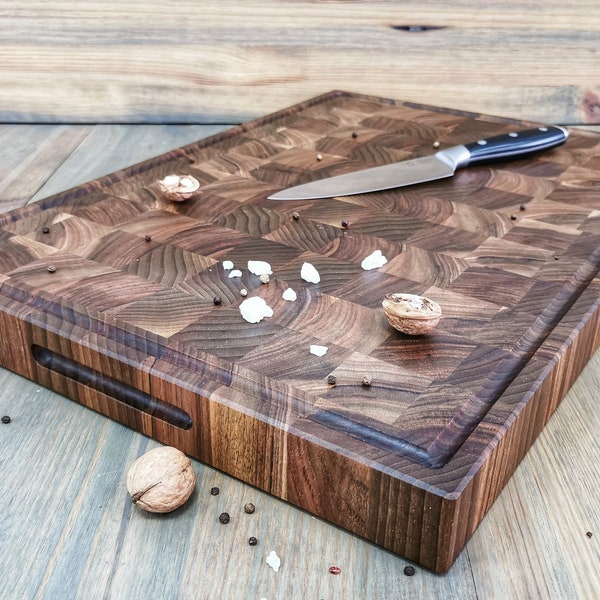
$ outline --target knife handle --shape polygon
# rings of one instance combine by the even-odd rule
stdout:
[[[460,167],[470,166],[495,161],[507,160],[520,157],[535,152],[548,149],[563,144],[568,138],[568,131],[564,128],[557,126],[542,126],[534,128],[503,134],[464,145],[469,154],[465,161],[461,161]]]

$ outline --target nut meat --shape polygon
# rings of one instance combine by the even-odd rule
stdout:
[[[132,462],[127,475],[127,488],[134,504],[147,511],[157,513],[171,512],[186,502],[194,490],[196,482],[196,476],[190,460],[184,453],[173,447],[156,447]]]
[[[398,330],[409,335],[421,335],[429,333],[438,325],[442,314],[441,307],[435,302],[427,298],[421,296],[410,294],[397,293],[395,294],[387,294],[382,302],[384,314],[392,326]]]

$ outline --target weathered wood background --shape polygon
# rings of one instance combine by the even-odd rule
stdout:
[[[104,1],[0,0],[0,122],[232,123],[268,113],[335,88],[502,116],[568,124],[600,124],[600,3],[593,0],[524,0],[520,2],[460,0],[412,0],[400,2],[380,0],[270,0],[162,1],[156,0]]]

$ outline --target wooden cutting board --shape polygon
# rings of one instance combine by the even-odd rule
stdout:
[[[600,136],[575,130],[563,147],[511,163],[460,170],[454,178],[398,190],[327,200],[276,203],[266,197],[282,187],[333,174],[432,153],[438,144],[441,148],[532,125],[341,92],[333,92],[0,216],[0,364],[26,377],[437,572],[446,572],[600,341]],[[408,337],[389,327],[380,305],[389,292],[419,293],[439,302],[444,313],[438,328],[428,336]],[[172,174],[194,176],[202,186],[190,199],[176,204],[167,198],[158,181]],[[274,316],[253,324],[240,317],[241,290],[265,299]],[[269,261],[273,272],[267,284],[248,271],[247,260]],[[360,261],[378,249],[389,261],[381,268],[365,271]],[[309,284],[299,276],[304,261],[315,265],[321,282]],[[228,259],[243,273],[235,279],[223,264]],[[282,294],[289,286],[298,293],[296,301],[284,301]],[[329,348],[322,358],[309,352],[314,344]]]

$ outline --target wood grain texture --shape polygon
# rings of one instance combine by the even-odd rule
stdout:
[[[503,166],[517,181],[513,192],[495,188],[495,168],[472,169],[450,181],[421,186],[408,198],[398,191],[353,197],[349,202],[363,209],[348,231],[338,225],[347,214],[346,200],[291,205],[264,200],[269,191],[285,183],[373,164],[392,147],[410,147],[417,154],[429,151],[434,139],[451,145],[520,125],[348,94],[332,94],[177,150],[12,213],[2,219],[4,253],[2,365],[216,467],[438,572],[448,569],[598,344],[598,268],[597,202],[593,186],[598,140],[589,134],[573,135],[568,148]],[[435,296],[446,307],[439,333],[416,343],[374,326],[382,294],[399,289]],[[494,213],[510,222],[502,232],[471,231],[397,211],[402,202],[418,203],[421,196]],[[163,199],[157,180],[182,168],[205,184],[194,200],[175,205]],[[225,275],[218,262],[226,258],[243,265],[249,258],[269,258],[277,276],[267,287],[247,276],[238,284]],[[242,322],[237,308],[241,284],[274,306],[277,318],[253,326]],[[432,259],[396,264],[393,271],[362,272],[355,257],[382,245],[391,265],[409,246]],[[426,269],[436,263],[435,257],[463,260],[433,287]],[[299,281],[299,266],[306,259],[317,264],[324,282],[312,288]],[[314,157],[333,139],[354,139],[321,162]],[[544,192],[526,197],[519,180],[541,177]],[[326,343],[330,350],[323,360],[301,352],[309,343]],[[300,291],[293,309],[279,297],[287,285]],[[562,223],[571,208],[564,195],[575,188],[579,212]],[[393,233],[379,217],[383,208],[400,220]],[[373,375],[374,386],[361,389],[356,373]],[[539,252],[515,252],[515,245],[532,246]],[[325,382],[331,372],[339,381],[333,388]],[[479,261],[496,256],[493,267]],[[527,206],[535,207],[536,218],[527,215]]]
[[[193,2],[184,0],[175,4],[151,0],[144,2],[43,2],[38,0],[26,3],[0,2],[0,120],[12,122],[185,122],[189,123],[242,122],[332,89],[345,89],[490,114],[568,124],[600,122],[600,82],[596,50],[600,21],[595,1],[546,1],[542,13],[534,0],[508,4],[499,0],[483,3],[468,0],[448,4],[437,0],[398,3],[386,1],[282,2],[271,0]]]
[[[597,597],[600,587],[596,566],[600,558],[597,542],[598,512],[598,412],[595,405],[600,365],[596,354],[525,458],[449,573],[442,578],[419,568],[413,578],[402,574],[405,561],[195,461],[199,485],[189,507],[163,520],[131,510],[125,488],[126,467],[154,444],[139,434],[6,371],[1,371],[0,413],[12,415],[12,424],[1,425],[2,465],[0,504],[8,517],[2,520],[0,563],[7,597],[68,598],[148,598],[300,598],[313,597],[373,598],[458,597],[468,599],[544,599],[550,596],[573,599]],[[93,146],[66,160],[53,179],[54,185],[62,179],[65,190],[80,182],[72,178],[94,158]],[[257,504],[256,521],[237,518],[225,529],[215,519],[223,509],[233,513],[249,500]],[[263,561],[272,548],[283,557],[283,569],[275,575]],[[259,536],[258,552],[249,555],[244,542],[248,535]],[[93,128],[96,139],[114,137],[110,125]],[[326,571],[331,563],[342,567],[342,576],[330,576]],[[213,484],[221,487],[221,495],[215,498],[208,494]],[[133,127],[122,143],[137,136]],[[109,171],[126,166],[116,160]],[[0,145],[0,153],[11,153],[6,145]]]

